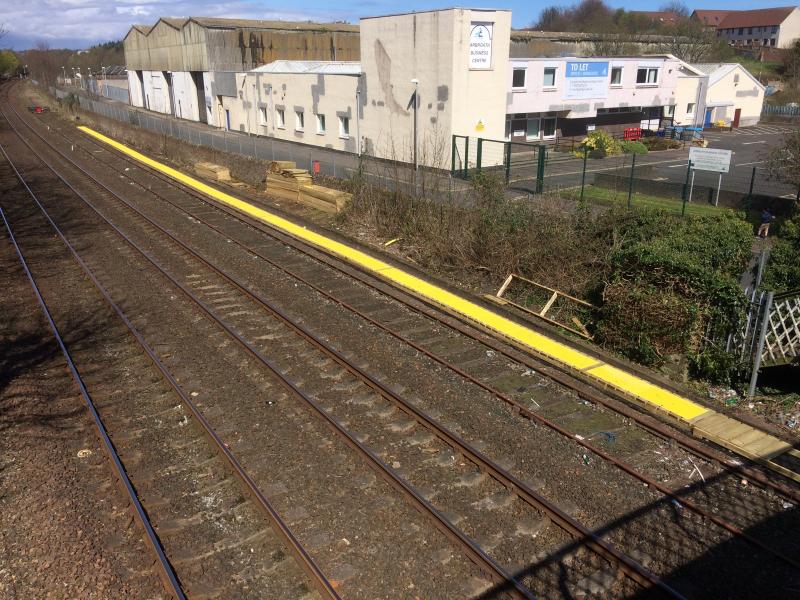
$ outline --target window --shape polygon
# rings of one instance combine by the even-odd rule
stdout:
[[[343,116],[339,116],[339,136],[343,138],[349,138],[350,134],[350,126],[349,121],[350,121],[349,117]]]
[[[325,116],[324,114],[317,114],[316,117],[317,130],[317,134],[324,135],[326,131],[326,127]]]
[[[637,73],[637,84],[643,84],[650,85],[657,84],[658,80],[658,73],[659,69],[656,67],[645,67],[643,68],[638,68]]]
[[[538,140],[540,137],[540,118],[528,118],[526,126],[526,140]]]
[[[739,35],[743,35],[744,28],[743,30],[743,28],[739,28],[737,34]]]
[[[285,128],[285,109],[281,108],[276,108],[276,127],[281,128]]]
[[[778,32],[778,26],[772,26],[771,33],[773,34],[777,34]]]
[[[663,106],[663,114],[665,118],[674,118],[675,109],[674,105]]]
[[[610,84],[613,86],[618,86],[622,84],[622,67],[612,67],[611,72],[611,77]]]
[[[735,74],[734,75],[734,83],[738,83],[740,79],[740,77],[738,73],[737,73]]]
[[[526,68],[514,68],[512,78],[512,89],[524,89],[526,85]]]
[[[688,103],[687,106],[686,112],[688,116],[693,116],[695,112],[695,103]]]
[[[295,131],[304,131],[304,112],[301,110],[295,110]]]
[[[543,86],[546,88],[551,88],[555,87],[556,67],[545,67],[544,70],[544,79]]]
[[[265,107],[259,107],[258,111],[259,115],[259,121],[260,125],[265,126],[267,125],[267,108]]]
[[[770,46],[775,46],[776,42],[775,38],[771,38],[770,41]]]
[[[751,27],[752,28],[748,28],[748,35],[752,35],[753,33],[753,28]]]
[[[541,126],[544,139],[551,139],[555,138],[556,134],[556,117],[546,118],[541,119]]]

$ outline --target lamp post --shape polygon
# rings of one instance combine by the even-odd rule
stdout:
[[[62,81],[62,85],[66,86],[66,70],[64,66],[62,66],[62,73],[63,77]]]
[[[413,115],[413,159],[414,171],[418,171],[418,92],[418,88],[419,80],[415,78],[410,81],[414,84],[413,105],[414,112]]]

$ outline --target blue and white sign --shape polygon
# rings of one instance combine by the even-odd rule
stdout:
[[[492,63],[492,45],[493,23],[487,22],[472,22],[471,26],[469,48],[469,69],[478,70],[482,70],[491,69]]]
[[[609,85],[609,62],[603,62],[587,61],[585,62],[567,62],[565,76],[566,86],[564,99],[599,99],[607,97]]]

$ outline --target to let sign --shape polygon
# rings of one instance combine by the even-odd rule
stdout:
[[[469,47],[469,69],[491,69],[492,45],[493,23],[483,22],[472,22],[471,27]]]
[[[588,62],[567,62],[565,73],[566,88],[564,94],[564,99],[597,99],[606,98],[608,94],[609,76],[609,62],[586,61]]]
[[[690,147],[689,160],[693,169],[698,170],[709,171],[721,173],[729,173],[732,152],[731,150]]]

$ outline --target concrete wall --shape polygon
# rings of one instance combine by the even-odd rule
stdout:
[[[172,74],[173,80],[173,98],[175,105],[175,115],[180,118],[198,121],[200,113],[198,105],[198,98],[197,89],[190,73],[186,72],[176,72]]]
[[[795,9],[780,26],[779,29],[777,45],[780,48],[790,48],[800,36],[800,9],[796,8]]]
[[[733,103],[728,106],[717,106],[714,110],[712,120],[725,119],[727,124],[733,120],[736,109],[741,109],[739,126],[755,125],[759,122],[764,100],[764,89],[742,66],[738,66],[718,81],[710,85],[707,96],[707,104],[711,106],[717,103]]]
[[[128,70],[127,76],[128,78],[128,86],[130,94],[130,101],[133,106],[140,107],[145,107],[144,98],[144,92],[142,84],[139,79],[137,71],[132,70]]]
[[[678,81],[679,61],[672,59],[652,57],[648,58],[617,58],[597,59],[569,58],[517,59],[511,60],[505,86],[508,91],[506,113],[531,113],[558,112],[569,118],[580,118],[596,116],[598,109],[632,106],[654,107],[675,105],[675,91]],[[565,74],[567,62],[595,62],[609,62],[609,79],[604,92],[605,98],[573,100],[566,99],[566,78]],[[657,67],[659,71],[657,84],[636,84],[637,70],[641,67]],[[515,68],[526,68],[526,84],[524,89],[512,90],[512,73]],[[556,67],[555,88],[544,88],[544,68]],[[610,83],[612,67],[623,67],[621,85],[613,87]]]
[[[160,71],[143,71],[144,87],[145,107],[156,112],[167,114],[172,114],[170,91],[164,73]]]
[[[676,101],[674,113],[674,124],[685,126],[697,126],[702,127],[705,111],[706,97],[708,86],[708,76],[699,77],[695,76],[683,75],[679,76],[675,95]],[[689,104],[694,104],[693,111],[689,111]]]
[[[225,121],[225,110],[229,111],[232,130],[349,152],[358,152],[359,125],[356,121],[356,95],[360,78],[350,75],[295,74],[271,73],[238,73],[236,77],[237,97],[221,97],[215,118],[224,125]],[[341,135],[339,117],[349,118],[349,135]],[[318,131],[317,115],[325,115],[325,131]],[[302,112],[304,122],[301,130],[297,125],[297,112]],[[284,122],[282,127],[277,119],[279,110],[283,110]]]
[[[505,88],[508,70],[508,50],[511,14],[507,11],[485,11],[462,9],[442,10],[365,19],[361,20],[361,62],[365,92],[362,96],[364,151],[377,156],[411,162],[413,158],[414,90],[413,78],[418,80],[418,135],[419,163],[431,166],[449,164],[451,134],[497,137],[503,134],[504,120]],[[473,22],[493,23],[492,56],[490,68],[485,70],[470,70],[470,27]]]

